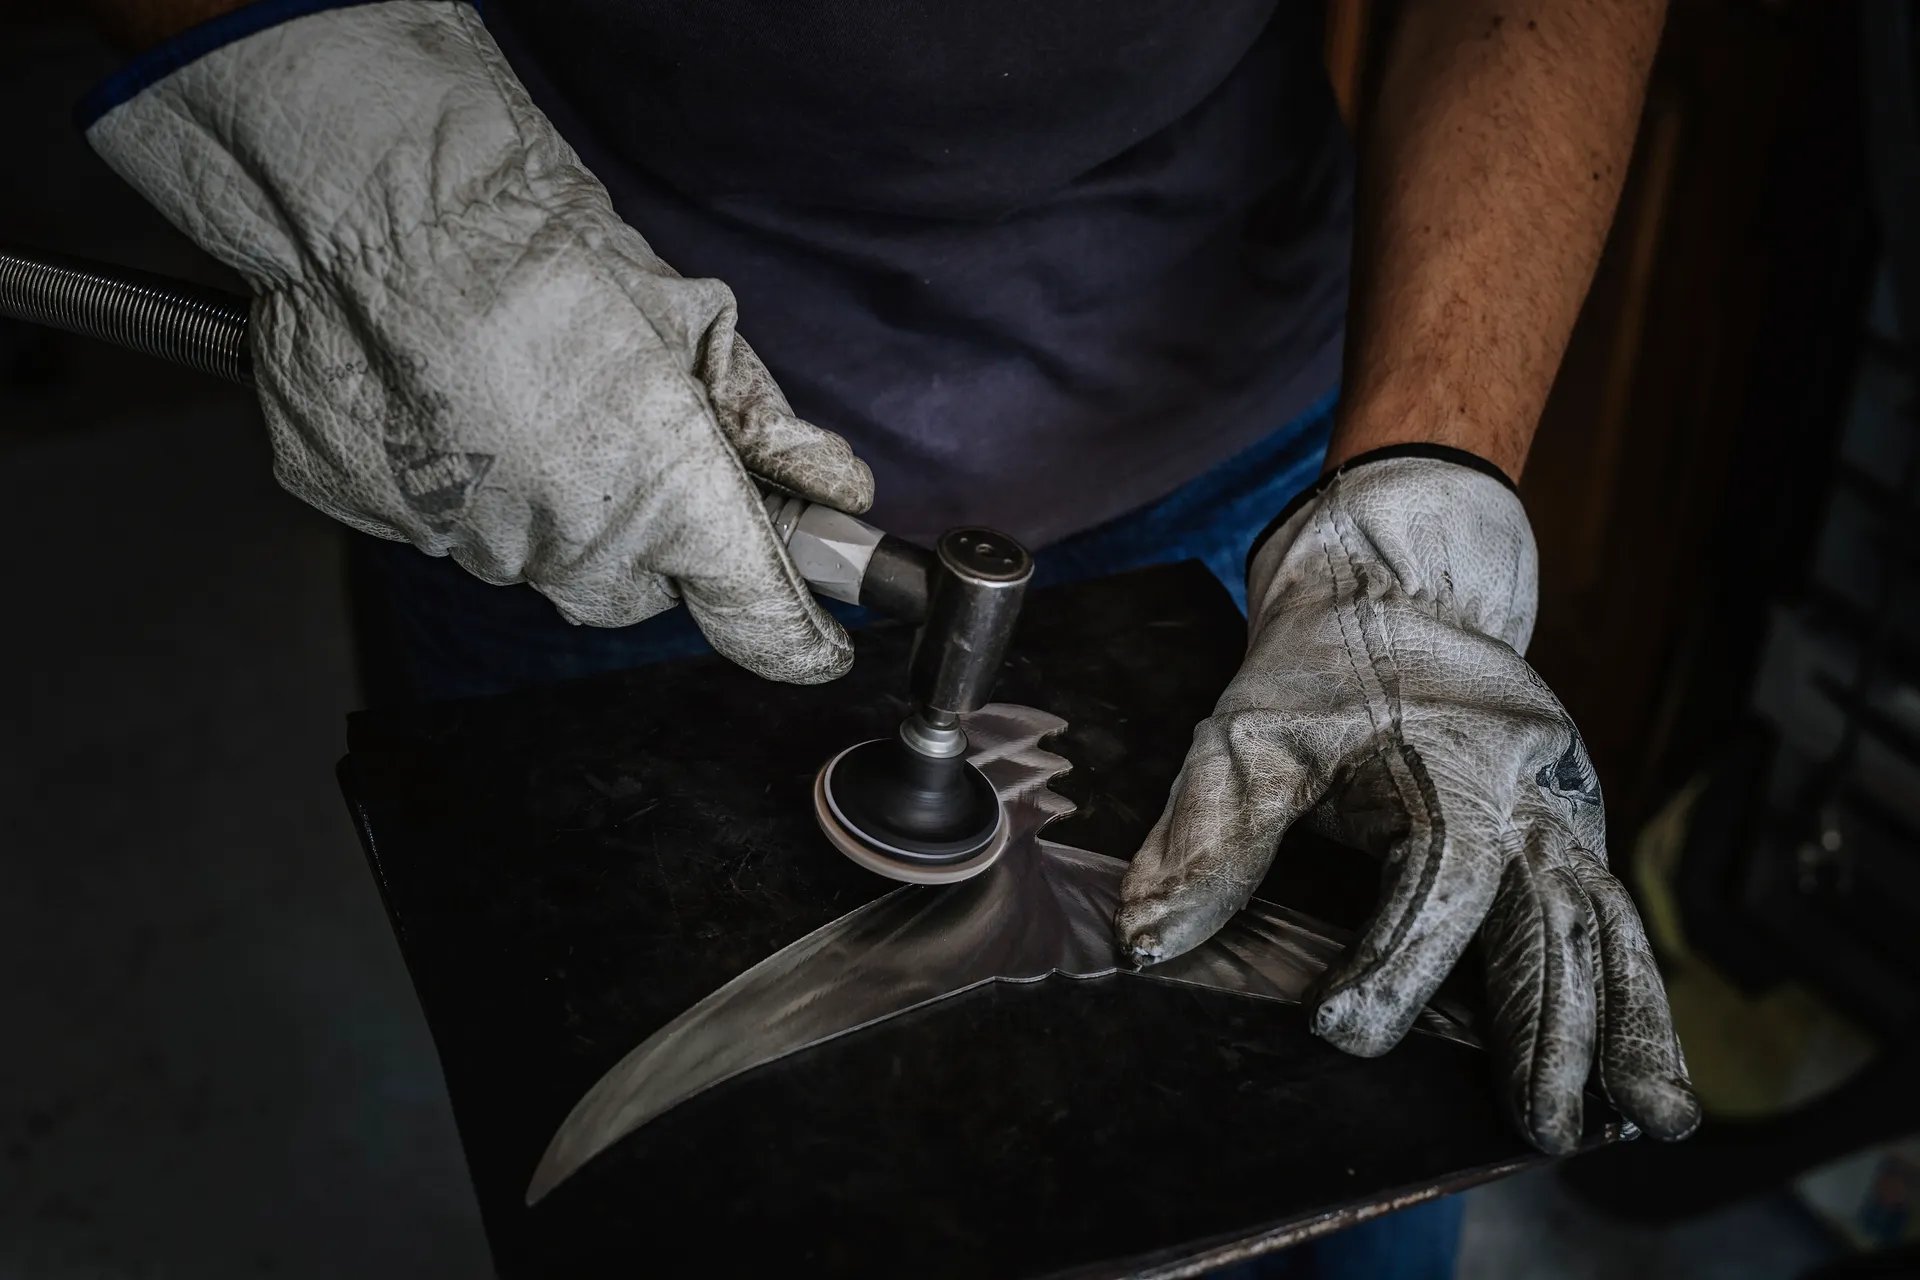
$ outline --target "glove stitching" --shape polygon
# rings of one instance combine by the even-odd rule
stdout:
[[[1529,881],[1537,885],[1544,863],[1546,873],[1563,872],[1572,890],[1570,902],[1584,917],[1589,982],[1595,994],[1592,1051],[1588,1074],[1591,1079],[1601,1071],[1603,1061],[1604,1009],[1603,973],[1597,913],[1586,887],[1564,848],[1558,857],[1539,851],[1534,842],[1526,842],[1518,862]],[[1540,957],[1532,1048],[1529,1053],[1530,1069],[1526,1083],[1528,1128],[1534,1113],[1538,1087],[1552,1048],[1543,1028],[1550,1008],[1549,993],[1564,987],[1566,954],[1552,945],[1548,930],[1549,912],[1538,911],[1536,937]],[[1548,899],[1536,886],[1531,888],[1528,901],[1539,903]]]
[[[1507,593],[1503,619],[1510,623],[1519,614],[1519,598],[1521,589],[1523,550],[1517,542],[1514,546],[1507,578]],[[1528,635],[1522,638],[1522,645],[1512,646],[1517,654],[1523,657],[1527,642],[1531,637],[1531,625],[1528,626]]]
[[[1611,931],[1601,926],[1600,905],[1589,886],[1589,879],[1593,874],[1607,875],[1603,865],[1597,868],[1573,858],[1569,860],[1570,871],[1589,910],[1593,926],[1593,969],[1595,988],[1595,1047],[1592,1074],[1602,1093],[1618,1111],[1620,1107],[1612,1086],[1608,1061],[1611,1042],[1609,1015],[1608,984],[1612,972],[1610,939]],[[1589,852],[1574,844],[1571,849],[1580,852]]]
[[[1578,857],[1569,857],[1568,863],[1569,874],[1577,888],[1588,918],[1590,970],[1594,993],[1594,1040],[1590,1075],[1610,1104],[1615,1102],[1607,1066],[1607,1048],[1610,1036],[1608,987],[1611,968],[1606,936],[1599,919],[1599,908],[1588,888]]]
[[[1531,1136],[1534,1132],[1535,1084],[1540,1077],[1543,1037],[1541,1025],[1551,984],[1547,979],[1552,960],[1552,949],[1546,943],[1546,912],[1539,908],[1540,897],[1531,850],[1523,847],[1521,856],[1509,862],[1509,874],[1525,882],[1524,888],[1516,889],[1517,901],[1532,906],[1532,948],[1535,953],[1535,963],[1530,966],[1535,976],[1533,998],[1525,1032],[1529,1039],[1526,1070],[1519,1089],[1520,1126]]]
[[[1338,476],[1315,520],[1321,523],[1330,581],[1336,585],[1335,615],[1340,619],[1343,648],[1360,686],[1375,739],[1375,753],[1388,773],[1412,829],[1403,844],[1402,863],[1413,857],[1415,841],[1425,846],[1414,885],[1401,896],[1402,907],[1385,940],[1374,948],[1371,957],[1339,985],[1345,990],[1375,975],[1399,952],[1438,876],[1445,848],[1446,826],[1434,784],[1417,750],[1403,738],[1398,676],[1384,637],[1378,659],[1373,654],[1372,632],[1382,625],[1376,616],[1371,628],[1367,618],[1376,612],[1364,602],[1358,574],[1352,567],[1358,559],[1347,539],[1346,530],[1331,510],[1343,495]],[[1337,543],[1346,563],[1336,562],[1331,549]],[[1356,650],[1356,640],[1368,651],[1364,663]],[[1418,840],[1417,831],[1424,824],[1426,839]],[[1409,801],[1409,791],[1420,800],[1418,807]],[[1382,724],[1380,707],[1384,704],[1387,720]],[[1384,673],[1375,665],[1376,661],[1389,669]]]

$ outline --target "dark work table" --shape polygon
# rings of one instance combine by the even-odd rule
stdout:
[[[1537,1158],[1507,1129],[1481,1052],[1422,1034],[1377,1060],[1352,1059],[1310,1036],[1299,1008],[1118,977],[987,986],[759,1068],[701,1094],[626,1137],[530,1209],[527,1180],[561,1120],[602,1073],[656,1029],[768,954],[896,886],[838,856],[814,828],[808,794],[816,768],[842,746],[891,733],[903,714],[909,630],[885,625],[857,633],[853,674],[815,688],[773,685],[709,656],[486,699],[356,714],[341,780],[435,1040],[497,1267],[503,1277],[666,1275],[998,1276],[1171,1274],[1182,1259],[1229,1260],[1509,1172]],[[1049,745],[1074,765],[1054,786],[1079,805],[1047,838],[1128,858],[1160,812],[1192,732],[1239,663],[1246,624],[1205,568],[1189,562],[1033,594],[995,697],[1052,711],[1071,726]],[[1370,907],[1375,872],[1358,854],[1288,842],[1259,896],[1352,928]]]

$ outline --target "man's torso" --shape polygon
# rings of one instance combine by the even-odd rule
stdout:
[[[1350,160],[1318,61],[1318,16],[1298,0],[1229,0],[1197,9],[1160,0],[793,1],[495,0],[488,18],[531,90],[610,189],[618,208],[679,271],[725,279],[740,298],[741,326],[803,416],[847,436],[877,472],[876,521],[911,537],[976,520],[1041,544],[1148,502],[1288,421],[1330,385],[1337,372],[1350,217]]]

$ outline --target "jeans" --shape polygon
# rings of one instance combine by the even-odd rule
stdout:
[[[468,575],[449,559],[424,556],[405,544],[356,537],[350,565],[362,670],[369,702],[378,704],[478,696],[711,651],[682,608],[621,629],[568,625],[546,600],[527,586],[493,587]],[[1318,475],[1331,427],[1335,398],[1331,393],[1304,414],[1165,497],[1113,521],[1037,551],[1033,587],[1093,578],[1153,564],[1198,558],[1217,576],[1245,612],[1244,562],[1253,540],[1289,499]],[[1422,1205],[1217,1274],[1224,1280],[1307,1280],[1323,1276],[1374,1280],[1439,1280],[1451,1276],[1461,1214],[1457,1199]],[[865,622],[865,610],[825,601],[849,627]]]
[[[1464,1209],[1463,1197],[1452,1196],[1419,1204],[1280,1252],[1208,1273],[1207,1280],[1452,1280]]]

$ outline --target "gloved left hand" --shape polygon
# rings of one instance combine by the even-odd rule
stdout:
[[[815,683],[844,674],[854,654],[841,625],[817,605],[773,527],[753,475],[815,502],[858,513],[872,502],[872,474],[843,439],[797,417],[768,370],[737,331],[735,296],[721,280],[682,277],[615,213],[607,193],[533,102],[469,2],[390,0],[332,7],[253,5],[232,17],[226,36],[186,36],[116,83],[138,89],[88,128],[97,152],[197,243],[241,272],[255,291],[249,347],[281,483],[293,494],[358,529],[451,557],[487,583],[530,583],[574,622],[620,628],[682,603],[717,651],[766,678]]]
[[[1591,1074],[1621,1114],[1658,1138],[1684,1137],[1700,1119],[1659,976],[1630,898],[1608,869],[1601,793],[1581,737],[1557,699],[1521,656],[1533,627],[1537,594],[1534,540],[1523,508],[1503,476],[1463,455],[1361,458],[1304,501],[1258,549],[1249,570],[1250,645],[1242,668],[1196,736],[1165,812],[1127,872],[1117,924],[1122,945],[1140,965],[1165,960],[1198,945],[1244,905],[1266,873],[1282,833],[1297,820],[1384,860],[1380,906],[1345,959],[1328,974],[1312,1014],[1312,1030],[1348,1052],[1374,1057],[1395,1045],[1477,935],[1481,946],[1490,1018],[1486,1037],[1502,1071],[1506,1103],[1521,1133],[1549,1154],[1575,1150],[1583,1130],[1582,1092]]]

